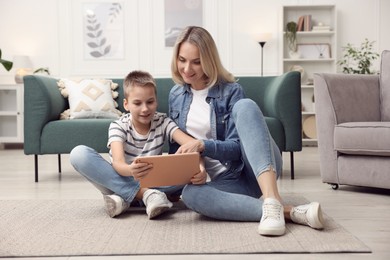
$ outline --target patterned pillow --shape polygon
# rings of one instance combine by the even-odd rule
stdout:
[[[60,116],[60,119],[96,118],[111,118],[115,119],[119,118],[122,112],[116,109],[118,105],[114,99],[118,96],[118,92],[114,91],[118,86],[118,84],[114,83],[110,80],[102,79],[88,79],[76,80],[62,79],[57,82],[62,95],[66,98],[67,96],[69,103],[69,109],[65,110]]]

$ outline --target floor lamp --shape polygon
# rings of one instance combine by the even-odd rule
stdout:
[[[261,76],[263,76],[263,52],[264,46],[266,42],[267,41],[260,41],[259,43],[261,47]]]
[[[263,76],[263,51],[265,43],[270,40],[271,36],[271,34],[269,33],[261,33],[260,35],[259,33],[258,40],[259,45],[260,43],[261,49],[261,76]]]

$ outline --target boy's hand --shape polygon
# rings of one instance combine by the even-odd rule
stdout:
[[[133,176],[135,180],[139,180],[146,176],[150,171],[153,167],[153,165],[145,162],[138,162],[136,158],[130,165],[130,170],[131,176]]]
[[[206,170],[204,166],[203,159],[200,164],[200,171],[198,173],[193,176],[191,180],[192,184],[199,185],[205,184],[207,179],[207,174]]]

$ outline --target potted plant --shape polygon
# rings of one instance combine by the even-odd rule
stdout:
[[[297,40],[296,36],[297,32],[297,23],[293,21],[289,22],[288,22],[286,26],[286,34],[285,34],[290,56],[293,56],[297,54]]]
[[[13,62],[6,60],[5,60],[1,58],[2,57],[2,53],[0,48],[0,63],[4,66],[4,67],[7,71],[11,70],[13,65]]]
[[[342,47],[343,51],[343,58],[336,63],[342,67],[342,72],[346,74],[375,74],[371,69],[373,62],[374,61],[379,58],[379,53],[372,51],[373,45],[375,41],[370,41],[366,38],[363,43],[361,43],[360,47],[355,47],[351,44],[349,42],[346,46]]]

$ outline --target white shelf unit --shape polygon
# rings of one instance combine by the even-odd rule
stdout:
[[[24,90],[23,88],[23,84],[0,84],[0,143],[23,143],[24,139],[23,136],[23,119],[24,121],[23,113],[23,101],[24,100],[23,95]]]
[[[283,73],[289,71],[298,69],[303,71],[301,80],[302,108],[302,119],[303,129],[302,138],[304,146],[317,146],[315,119],[315,110],[313,101],[314,97],[314,92],[313,77],[314,73],[336,73],[337,69],[337,13],[335,5],[288,5],[282,7],[281,35],[283,39],[280,50],[282,60],[280,69]],[[320,23],[330,27],[330,31],[298,31],[296,37],[298,45],[311,45],[309,58],[299,58],[305,56],[298,52],[299,57],[291,56],[286,39],[286,24],[291,21],[298,23],[299,16],[311,15],[312,26],[316,26]],[[324,57],[321,57],[320,53],[325,53],[323,50],[324,45],[329,46],[329,55],[326,53]]]

